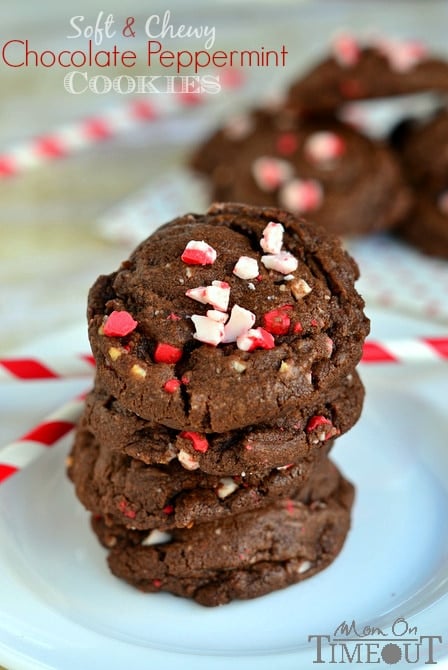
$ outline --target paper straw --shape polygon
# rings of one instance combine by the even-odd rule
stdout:
[[[0,381],[15,380],[22,381],[60,379],[79,377],[91,377],[95,364],[92,354],[81,354],[69,357],[17,358],[0,359]],[[404,363],[448,360],[448,337],[423,337],[410,339],[367,340],[364,345],[363,356],[361,362],[365,364],[378,363]]]
[[[43,380],[71,378],[91,376],[96,362],[91,354],[81,354],[80,355],[61,357],[53,357],[45,359],[29,358],[10,358],[0,359],[0,381],[11,380]]]
[[[189,108],[212,103],[215,96],[204,93],[180,93],[161,93],[153,95],[150,100],[146,97],[138,100],[134,99],[129,103],[107,110],[100,115],[84,119],[58,128],[48,133],[12,147],[11,149],[0,154],[0,179],[16,176],[27,169],[33,168],[53,160],[63,158],[103,141],[108,140],[135,128],[142,123],[151,122],[173,116]],[[244,80],[241,72],[224,70],[220,75],[221,90],[230,91],[239,88]]]
[[[0,484],[31,463],[49,448],[54,446],[64,437],[74,429],[84,406],[85,393],[64,405],[48,416],[36,426],[14,442],[0,448]]]

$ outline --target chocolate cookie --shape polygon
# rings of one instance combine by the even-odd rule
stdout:
[[[397,234],[426,254],[448,258],[448,111],[442,111],[426,122],[408,122],[393,136],[393,144],[401,159],[404,172],[415,192],[414,206],[405,220],[397,229]]]
[[[217,475],[233,475],[248,471],[253,472],[295,463],[319,451],[323,441],[346,432],[353,426],[360,416],[364,395],[364,391],[359,375],[355,372],[346,377],[341,384],[330,389],[324,398],[311,407],[297,407],[286,416],[277,419],[270,425],[262,424],[220,434],[207,434],[202,450],[197,450],[195,441],[183,436],[177,431],[144,420],[125,409],[111,396],[98,388],[92,391],[87,398],[83,421],[85,427],[95,435],[97,441],[115,450],[149,464],[166,464],[177,458],[184,468],[191,470],[199,469],[204,472]]]
[[[265,509],[250,511],[234,516],[195,526],[191,529],[174,529],[169,536],[157,532],[147,533],[106,526],[100,517],[93,518],[93,527],[103,544],[110,548],[108,563],[113,574],[143,591],[151,592],[168,591],[177,595],[192,598],[202,605],[213,606],[224,604],[232,600],[253,598],[287,586],[312,576],[329,565],[340,552],[350,525],[350,511],[354,493],[352,485],[342,478],[330,462],[325,461],[326,473],[321,472],[315,483],[314,490],[306,500],[300,497],[278,501]],[[319,486],[324,487],[319,495]]]
[[[394,227],[403,218],[409,208],[410,196],[398,163],[390,149],[383,143],[367,138],[348,125],[333,119],[301,121],[284,110],[271,113],[258,110],[248,117],[252,122],[247,136],[234,139],[227,134],[231,124],[215,133],[197,152],[192,161],[192,166],[211,178],[212,199],[270,206],[277,206],[308,217],[337,234],[363,234]]]
[[[230,204],[216,204],[204,215],[185,215],[166,225],[142,243],[116,273],[98,278],[90,292],[88,304],[89,336],[96,362],[98,383],[125,407],[143,418],[181,431],[223,432],[284,416],[300,403],[308,404],[351,372],[360,359],[369,324],[363,312],[364,302],[353,287],[359,270],[337,240],[322,229],[281,210]]]
[[[140,461],[110,450],[108,446],[100,445],[88,430],[79,430],[69,461],[69,474],[74,482],[77,496],[87,509],[106,518],[108,524],[115,523],[138,529],[164,529],[190,527],[194,524],[213,520],[266,506],[273,500],[296,495],[303,487],[307,488],[307,479],[318,461],[325,455],[331,442],[321,442],[312,455],[302,459],[300,463],[255,473],[248,472],[234,477],[223,477],[185,470],[176,460],[165,466],[147,465]]]
[[[334,41],[331,54],[292,85],[289,91],[287,104],[298,112],[304,114],[333,111],[346,102],[365,99],[378,98],[430,91],[446,92],[448,88],[448,62],[431,54],[423,44],[415,41],[397,41],[385,39],[379,39],[374,43],[364,46],[351,36],[345,34]]]

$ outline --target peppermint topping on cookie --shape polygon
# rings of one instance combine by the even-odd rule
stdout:
[[[280,135],[277,139],[276,144],[276,149],[279,154],[283,156],[289,156],[293,154],[297,151],[299,142],[297,137],[294,133],[290,132],[285,132]]]
[[[124,311],[113,311],[107,318],[103,326],[103,334],[109,337],[123,337],[131,333],[138,326],[138,322],[134,320],[130,313]]]
[[[185,249],[181,256],[181,260],[188,265],[210,265],[214,263],[218,254],[215,249],[203,241],[190,240],[187,244]]]
[[[220,323],[225,324],[229,317],[230,316],[226,313],[221,311],[215,310],[211,309],[213,310],[207,310],[206,315],[208,318]]]
[[[167,380],[163,386],[163,390],[168,393],[172,394],[176,392],[180,387],[181,385],[181,381],[175,378],[174,378]]]
[[[292,305],[286,305],[282,307],[266,313],[263,317],[263,323],[265,330],[274,335],[286,335],[288,332],[291,324],[291,320],[287,313],[292,309]]]
[[[448,190],[443,192],[442,192],[438,199],[438,207],[442,214],[447,215],[448,215]]]
[[[259,270],[258,263],[256,259],[246,256],[240,256],[233,270],[233,274],[240,278],[245,280],[252,279],[258,276]]]
[[[256,316],[250,311],[235,304],[232,308],[229,320],[224,327],[224,335],[222,339],[223,343],[235,342],[239,336],[251,329],[255,322]]]
[[[255,329],[251,329],[238,337],[236,341],[238,348],[244,351],[253,351],[258,348],[265,349],[271,349],[275,347],[275,341],[272,335],[263,328],[260,327]]]
[[[159,363],[175,364],[181,359],[182,355],[182,350],[174,346],[167,343],[157,343],[154,353],[154,362]]]
[[[322,186],[315,180],[302,180],[297,178],[288,182],[280,191],[279,198],[281,205],[286,209],[296,213],[303,213],[313,211],[319,208],[322,203],[323,197],[323,193]]]
[[[228,306],[230,295],[230,286],[227,282],[217,281],[213,281],[211,286],[188,289],[184,295],[204,304],[210,304],[217,310],[225,312]]]
[[[299,278],[293,280],[290,285],[291,292],[293,296],[297,301],[301,299],[310,293],[312,289],[309,285],[304,279]]]
[[[279,252],[281,253],[261,256],[261,261],[265,267],[286,275],[296,270],[298,266],[298,261],[290,252],[284,251]]]
[[[307,156],[315,163],[327,163],[335,160],[345,153],[346,146],[344,141],[340,136],[333,132],[325,131],[319,131],[311,134],[307,139],[304,146],[304,150]]]
[[[255,181],[260,189],[267,192],[274,191],[293,176],[293,168],[291,164],[283,160],[264,156],[256,159],[252,165],[252,174]]]
[[[386,40],[384,39],[377,42],[377,48],[387,59],[392,70],[400,73],[404,73],[411,70],[424,59],[428,57],[428,51],[425,45],[420,42],[415,40],[406,41]]]
[[[332,437],[339,434],[339,430],[333,426],[332,422],[324,416],[320,415],[314,415],[308,422],[306,428],[306,432],[310,433],[322,426],[328,426],[328,428],[324,428],[317,436],[319,441],[326,441]]]
[[[263,230],[263,236],[259,243],[261,247],[266,254],[279,254],[283,245],[283,240],[284,228],[282,224],[273,222],[271,220]]]
[[[209,446],[208,442],[205,436],[200,434],[196,432],[188,431],[184,431],[180,433],[179,437],[185,439],[190,440],[194,449],[200,453],[204,453],[208,450]]]
[[[223,339],[225,325],[207,316],[193,315],[191,318],[195,327],[194,339],[210,345],[217,346]]]
[[[354,37],[348,34],[343,34],[338,36],[337,36],[333,42],[332,49],[333,56],[339,65],[346,68],[355,66],[359,61],[361,52],[359,44]]]
[[[199,468],[199,462],[185,450],[181,449],[178,454],[178,459],[182,466],[186,469],[190,471],[195,470]]]

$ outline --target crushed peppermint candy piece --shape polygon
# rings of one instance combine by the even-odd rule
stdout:
[[[220,499],[224,499],[230,495],[239,488],[233,478],[229,477],[224,477],[219,480],[220,482],[217,489],[217,494]]]
[[[266,226],[263,231],[263,236],[259,243],[261,247],[266,254],[279,254],[283,245],[284,226],[280,223],[276,223],[271,221]]]
[[[238,260],[233,269],[233,274],[240,278],[245,280],[252,279],[258,276],[259,272],[258,263],[256,259],[246,256],[240,256]]]
[[[138,322],[134,320],[130,313],[124,310],[122,311],[113,311],[107,318],[102,328],[103,334],[109,337],[123,337],[131,333],[138,326]]]
[[[171,504],[169,504],[162,508],[162,512],[167,515],[170,515],[174,513],[174,506]]]
[[[265,349],[271,349],[275,347],[275,341],[273,336],[263,328],[260,327],[255,329],[251,329],[238,337],[236,341],[238,348],[244,351],[253,351],[258,348]]]
[[[296,270],[298,266],[298,260],[289,252],[283,251],[277,254],[267,255],[261,257],[261,261],[266,268],[270,270],[274,270],[278,272],[286,275]]]
[[[214,263],[218,254],[215,249],[203,241],[190,240],[187,244],[184,251],[181,256],[181,260],[188,265],[210,265]]]
[[[403,73],[410,71],[423,60],[428,57],[428,50],[424,44],[416,40],[405,41],[387,40],[383,39],[375,43],[378,49],[387,59],[392,70],[396,72]]]
[[[289,132],[285,132],[280,135],[277,139],[276,144],[276,149],[279,154],[283,156],[289,156],[293,154],[297,151],[299,143],[296,134]]]
[[[172,394],[176,392],[180,387],[181,385],[181,381],[175,378],[174,378],[167,380],[163,386],[163,390],[168,393]]]
[[[199,462],[185,450],[181,449],[178,453],[177,457],[182,466],[189,471],[193,471],[199,468]]]
[[[354,37],[348,34],[341,34],[334,39],[332,46],[332,52],[335,59],[339,65],[346,68],[355,66],[359,60],[361,52],[360,46]]]
[[[157,343],[154,353],[154,362],[159,363],[175,364],[181,359],[182,355],[182,350],[174,346],[167,343]]]
[[[264,156],[256,159],[252,165],[252,174],[255,181],[259,188],[266,192],[274,191],[278,188],[293,176],[293,166],[289,163],[283,160],[271,157]]]
[[[118,504],[118,508],[121,513],[126,517],[131,519],[135,519],[136,515],[136,514],[135,510],[131,509],[128,504],[128,503],[125,499],[121,499]]]
[[[208,318],[213,320],[219,323],[223,323],[224,324],[228,320],[229,316],[227,313],[220,311],[212,309],[211,310],[207,310],[206,315]]]
[[[224,327],[224,336],[221,342],[226,343],[235,342],[239,336],[248,331],[255,324],[256,316],[252,312],[235,304],[232,308],[229,320]]]
[[[213,281],[211,286],[188,289],[184,295],[204,304],[210,304],[217,310],[225,312],[227,309],[230,297],[230,286],[227,282],[217,281]]]
[[[210,345],[216,346],[223,340],[224,334],[224,324],[206,316],[194,315],[191,318],[194,324],[196,330],[193,336],[197,340]]]
[[[307,139],[304,146],[304,150],[307,156],[315,163],[327,163],[336,160],[345,153],[346,145],[344,141],[340,136],[333,132],[325,131],[311,133]]]
[[[157,529],[153,529],[142,541],[141,544],[143,546],[150,546],[159,544],[163,544],[171,541],[172,537],[169,533],[161,531]]]
[[[281,190],[279,196],[280,204],[286,209],[296,213],[301,213],[313,211],[319,208],[322,203],[323,197],[323,189],[319,182],[313,179],[303,180],[297,178],[288,182]]]
[[[286,335],[288,332],[292,321],[286,312],[292,309],[292,305],[285,305],[285,306],[269,311],[263,315],[263,323],[265,330],[274,335]]]
[[[191,441],[194,449],[200,453],[204,453],[208,450],[209,446],[208,442],[205,436],[200,434],[196,432],[188,431],[184,431],[179,434],[180,438],[186,439]]]
[[[315,430],[321,426],[329,426],[329,428],[324,430],[319,436],[319,440],[324,441],[335,435],[338,431],[334,427],[331,421],[325,417],[321,415],[314,415],[308,422],[306,426],[306,432],[309,433]]]
[[[438,207],[441,213],[445,215],[448,215],[448,190],[443,192],[442,192],[438,199]]]

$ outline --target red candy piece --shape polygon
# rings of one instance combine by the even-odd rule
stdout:
[[[169,344],[165,343],[158,343],[155,349],[154,354],[154,361],[157,363],[163,363],[174,364],[179,361],[182,356],[182,350]]]
[[[289,316],[285,312],[292,308],[288,305],[284,306],[284,307],[270,311],[263,316],[264,327],[266,331],[274,335],[285,335],[288,333],[291,323]]]
[[[118,509],[127,517],[133,520],[136,516],[136,512],[128,507],[127,503],[125,500],[121,500],[118,505]]]
[[[217,255],[216,251],[209,245],[203,241],[190,240],[181,256],[181,260],[188,265],[212,265],[216,259]]]
[[[163,385],[163,390],[170,394],[175,393],[177,389],[181,386],[181,381],[175,378],[174,378],[165,382],[164,387]]]
[[[278,138],[276,144],[276,148],[279,154],[283,156],[287,156],[291,155],[297,151],[298,145],[298,139],[294,133],[282,133]]]
[[[306,427],[306,432],[310,432],[314,430],[318,427],[322,425],[328,425],[332,426],[332,422],[328,419],[325,417],[321,415],[314,415],[309,421]]]
[[[180,437],[191,441],[194,449],[199,452],[204,453],[208,450],[209,446],[207,439],[202,435],[198,433],[190,431],[184,431],[180,433]]]
[[[161,511],[167,515],[169,515],[173,514],[174,510],[174,506],[169,504],[170,505],[166,505]]]
[[[303,331],[303,327],[301,323],[300,322],[296,322],[293,327],[293,332],[296,334],[300,333]]]
[[[156,588],[160,588],[162,585],[162,581],[159,579],[154,579],[153,582],[153,586]]]
[[[173,312],[172,312],[168,315],[167,319],[170,320],[176,321],[181,320],[181,317],[176,314]]]
[[[126,311],[113,311],[107,318],[103,326],[104,335],[111,337],[122,337],[127,335],[137,328],[138,322],[134,320],[130,313]]]

